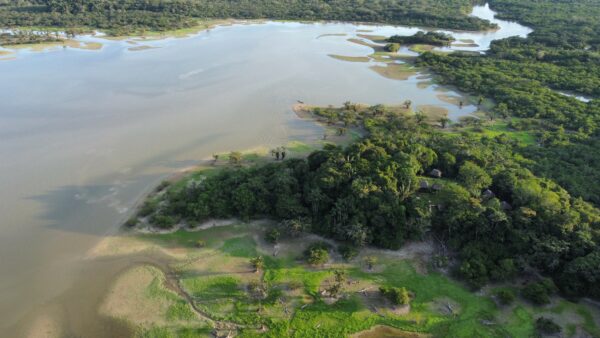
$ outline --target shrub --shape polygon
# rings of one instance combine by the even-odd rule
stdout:
[[[312,265],[321,265],[326,263],[329,259],[329,253],[328,251],[329,247],[326,243],[322,242],[317,242],[310,245],[305,252],[305,256],[308,263]]]
[[[141,217],[145,217],[149,215],[155,211],[157,207],[157,201],[149,199],[144,202],[140,208],[137,214]]]
[[[410,295],[405,287],[396,288],[398,287],[380,287],[379,290],[383,296],[390,300],[393,304],[398,305],[406,305],[410,303]]]
[[[541,334],[545,334],[549,335],[554,334],[561,332],[561,327],[552,320],[548,318],[542,317],[541,317],[536,320],[535,325],[537,331]]]
[[[138,218],[136,217],[132,217],[128,219],[124,224],[125,227],[131,228],[137,225],[138,223]]]
[[[515,295],[513,291],[505,289],[504,289],[497,291],[496,295],[500,303],[504,305],[508,305],[513,303],[515,299]]]
[[[345,260],[349,261],[356,257],[358,254],[358,250],[354,247],[350,245],[341,245],[338,250],[339,252]]]
[[[176,220],[171,216],[160,213],[156,213],[151,217],[150,222],[154,225],[164,229],[172,228],[176,223]]]
[[[393,53],[398,52],[401,46],[397,43],[390,43],[385,46],[385,50],[388,52],[392,52]]]
[[[365,266],[366,266],[368,270],[372,270],[374,266],[377,262],[377,257],[373,256],[367,256],[363,259]]]
[[[526,299],[538,305],[542,305],[550,303],[550,296],[556,291],[556,287],[553,282],[549,279],[544,279],[537,282],[530,283],[523,288],[521,292],[522,296]]]
[[[281,235],[279,231],[276,229],[270,229],[265,235],[265,240],[270,243],[275,244],[279,241]]]

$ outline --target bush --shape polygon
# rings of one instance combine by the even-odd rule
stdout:
[[[496,295],[499,301],[502,305],[508,305],[513,303],[515,299],[515,295],[513,291],[505,289],[504,289],[497,291]]]
[[[341,245],[338,250],[339,252],[346,261],[350,261],[358,255],[358,250],[354,247],[350,245]]]
[[[131,228],[137,225],[138,224],[138,220],[136,216],[129,218],[124,224],[125,227]]]
[[[157,207],[157,201],[150,199],[144,202],[140,208],[138,212],[138,216],[143,217],[145,217],[149,215],[155,211]]]
[[[397,43],[390,43],[385,46],[385,50],[388,52],[392,52],[393,53],[398,52],[401,46]]]
[[[317,242],[310,245],[305,252],[305,256],[308,263],[312,265],[321,265],[326,263],[329,259],[329,253],[328,251],[329,247],[326,243],[322,242]]]
[[[281,236],[279,231],[276,229],[272,229],[268,231],[267,232],[265,236],[265,240],[270,243],[275,244],[279,241],[280,237]]]
[[[172,228],[176,223],[176,220],[172,217],[168,215],[165,215],[161,213],[156,213],[151,217],[150,222],[154,225],[164,229]]]
[[[410,303],[410,295],[405,287],[396,288],[398,287],[380,287],[379,290],[383,296],[390,300],[393,304],[398,305],[406,305]]]
[[[556,292],[556,287],[553,282],[549,279],[544,279],[537,282],[534,282],[527,285],[522,289],[521,293],[524,298],[538,305],[542,305],[550,303],[550,296]]]
[[[541,334],[545,334],[549,335],[554,334],[561,332],[561,327],[552,320],[548,318],[542,317],[541,317],[536,320],[535,325],[537,331]]]

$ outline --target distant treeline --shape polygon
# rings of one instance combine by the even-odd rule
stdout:
[[[330,1],[322,0],[157,0],[23,0],[0,2],[0,26],[47,26],[68,27],[83,26],[120,32],[135,30],[161,30],[188,27],[194,24],[197,19],[229,18],[248,19],[264,18],[298,20],[330,20],[375,22],[446,28],[453,29],[478,30],[487,29],[492,27],[488,21],[468,16],[473,4],[472,0],[422,0],[418,1],[404,0],[363,1],[345,0]]]

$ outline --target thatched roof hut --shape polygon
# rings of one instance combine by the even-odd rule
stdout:
[[[490,199],[495,197],[495,195],[490,189],[486,189],[482,194],[482,197],[485,199]]]
[[[431,170],[431,171],[429,175],[432,177],[437,178],[441,178],[442,176],[442,172],[438,169],[435,169]]]
[[[504,201],[502,201],[500,207],[501,205],[502,210],[511,210],[512,208],[512,207],[508,202]]]

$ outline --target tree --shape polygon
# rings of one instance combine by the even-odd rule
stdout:
[[[373,256],[367,256],[363,259],[365,266],[366,266],[368,270],[372,270],[374,266],[377,262],[377,257]]]
[[[496,294],[497,297],[499,301],[502,305],[509,305],[513,303],[515,299],[515,293],[510,290],[504,289],[500,289]]]
[[[323,265],[329,261],[329,257],[328,246],[324,243],[318,242],[310,245],[305,252],[305,256],[309,264],[314,266]]]
[[[550,296],[556,291],[556,287],[552,281],[548,279],[544,279],[539,281],[530,283],[524,287],[521,291],[523,297],[538,305],[544,305],[550,303]]]
[[[552,335],[560,333],[563,329],[551,319],[543,317],[539,317],[536,321],[535,324],[536,330],[541,334],[548,335]]]
[[[445,129],[448,123],[452,121],[450,119],[446,117],[443,117],[438,120],[438,122],[439,122],[442,129]]]
[[[419,111],[417,112],[415,112],[414,117],[416,121],[418,124],[422,124],[426,119],[426,115],[423,112]]]
[[[398,305],[408,305],[410,302],[410,296],[408,290],[404,287],[385,287],[383,286],[378,289],[382,295],[390,300],[393,304]]]
[[[239,166],[241,166],[243,158],[242,153],[237,151],[232,151],[229,155],[229,161],[230,165]]]
[[[261,281],[252,280],[254,281],[250,281],[247,288],[250,298],[254,300],[259,302],[259,311],[262,307],[262,301],[268,297],[268,289],[265,283]]]
[[[338,269],[337,269],[333,271],[334,275],[334,281],[327,290],[330,296],[335,298],[336,297],[343,291],[343,285],[346,281],[347,279],[347,275],[346,271]]]
[[[508,118],[509,114],[509,110],[507,104],[503,103],[499,103],[495,108],[495,113],[502,117],[503,118]]]
[[[396,43],[388,43],[384,48],[387,52],[394,53],[398,52],[401,46],[400,44]]]
[[[274,229],[270,229],[265,235],[265,238],[267,242],[274,244],[276,244],[279,240],[281,235],[278,229],[272,228]]]
[[[258,256],[251,259],[250,262],[252,266],[255,270],[255,273],[257,273],[262,270],[263,270],[264,266],[264,260],[263,256]]]
[[[459,180],[462,181],[465,186],[473,195],[478,196],[484,188],[491,186],[492,181],[491,177],[483,169],[473,162],[467,161],[459,168]]]
[[[412,104],[412,101],[410,100],[405,100],[404,103],[405,109],[410,109]]]

